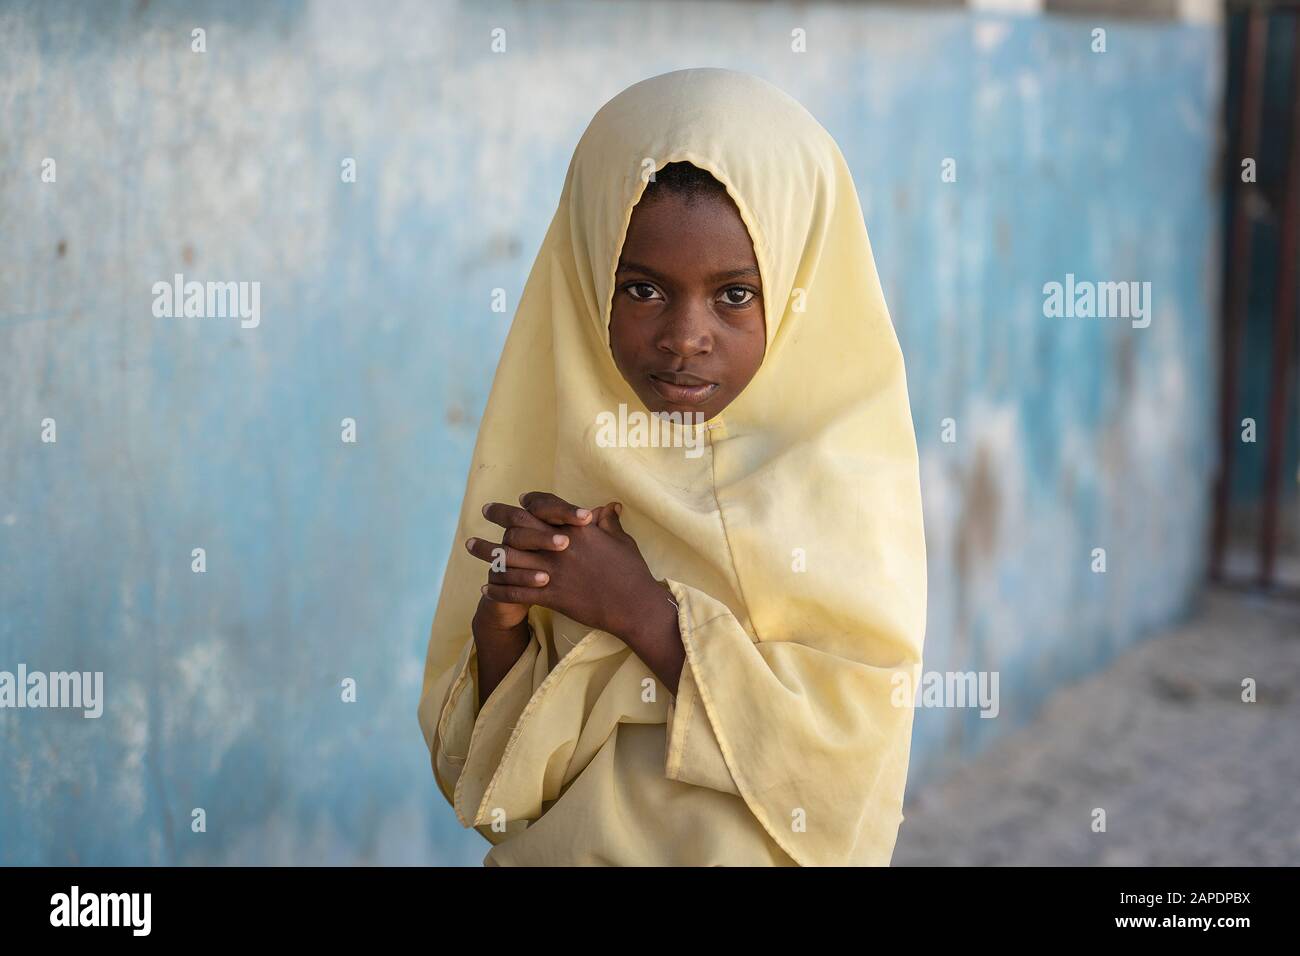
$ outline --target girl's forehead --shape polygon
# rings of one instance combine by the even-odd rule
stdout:
[[[676,261],[703,259],[711,264],[724,260],[731,265],[742,259],[744,264],[757,267],[754,245],[746,224],[734,204],[727,198],[685,198],[671,195],[645,205],[639,205],[634,209],[618,260],[620,267],[630,266],[651,256]]]

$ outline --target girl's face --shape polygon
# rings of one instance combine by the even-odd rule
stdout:
[[[751,239],[734,203],[725,195],[696,196],[689,202],[676,193],[668,192],[640,202],[633,211],[616,273],[610,324],[611,349],[617,368],[651,412],[702,413],[706,421],[718,414],[745,388],[763,361],[766,338],[761,281]]]

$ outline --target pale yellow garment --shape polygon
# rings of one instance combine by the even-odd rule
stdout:
[[[911,694],[921,663],[926,603],[925,558],[917,458],[901,352],[885,305],[853,180],[834,140],[799,103],[764,80],[724,69],[692,69],[656,76],[626,89],[598,111],[574,152],[557,210],[521,296],[482,420],[430,639],[419,715],[438,784],[461,821],[492,841],[488,865],[888,865],[898,833],[912,730]],[[646,412],[609,354],[608,320],[619,250],[646,171],[679,160],[707,169],[727,186],[751,234],[762,279],[768,342],[763,364],[741,396],[704,426],[669,426],[678,439],[688,427],[705,442],[697,458],[684,447],[603,447],[596,439],[600,412]],[[687,661],[675,699],[620,639],[536,606],[529,614],[534,635],[526,652],[479,711],[476,656],[470,625],[489,568],[463,547],[470,535],[499,541],[502,531],[479,513],[488,500],[512,503],[529,490],[548,490],[584,507],[622,501],[622,524],[677,602]]]

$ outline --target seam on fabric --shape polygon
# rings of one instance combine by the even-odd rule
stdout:
[[[667,750],[667,757],[665,769],[665,775],[671,779],[677,779],[678,775],[677,771],[680,759],[672,742],[673,735],[668,732],[669,721],[665,722],[665,742]],[[674,699],[670,706],[671,720],[674,730],[676,727],[676,722],[681,716],[681,709],[678,696],[674,695]]]
[[[717,508],[718,517],[722,530],[733,581],[754,632],[754,641],[762,642],[754,615],[751,610],[751,605],[745,595],[736,563],[734,549],[731,544],[726,520],[718,494],[717,469],[717,453],[712,441],[710,441],[710,462],[711,492]]]
[[[693,688],[684,701],[678,696],[674,695],[673,713],[674,729],[676,729],[677,721],[684,720],[685,724],[678,746],[672,746],[672,734],[668,741],[670,748],[667,775],[674,779],[679,779],[689,742],[690,722],[694,709],[694,698],[699,694],[693,670],[691,670],[689,679]],[[678,606],[678,619],[679,633],[684,633],[682,620],[683,610]],[[685,674],[690,666],[688,661],[683,670]],[[679,693],[681,688],[679,679]]]
[[[679,773],[689,751],[691,726],[691,721],[694,715],[695,703],[694,697],[699,692],[697,687],[687,702],[686,722],[681,740],[681,747],[677,757],[677,769]],[[694,683],[694,677],[692,673],[692,680]]]
[[[438,717],[438,724],[433,733],[433,753],[436,761],[439,751],[450,760],[458,760],[463,762],[468,755],[468,751],[462,754],[451,753],[446,747],[446,725],[460,704],[460,679],[455,686],[447,696],[446,704],[442,710],[442,717]]]
[[[435,754],[436,747],[441,745],[445,739],[446,726],[457,705],[465,683],[468,681],[469,667],[469,658],[476,653],[476,649],[472,648],[453,685],[449,692],[435,727]],[[462,762],[466,755],[458,755]],[[447,752],[448,757],[454,756]],[[474,641],[471,635],[470,642]]]
[[[435,781],[440,791],[445,797],[449,790],[454,793],[454,786],[449,788],[439,772],[439,762],[436,750],[434,750],[431,756],[431,765]],[[454,804],[453,799],[453,811],[455,811]],[[456,814],[458,819],[460,814]]]
[[[675,779],[679,778],[681,765],[684,761],[685,739],[684,733],[680,747],[670,751],[669,776]],[[683,645],[685,651],[685,636],[691,626],[687,616],[688,608],[681,606],[686,602],[684,597],[676,603],[679,633],[683,638]],[[680,697],[675,693],[674,698],[674,726],[679,718],[683,717]],[[694,694],[698,694],[698,687],[693,670],[690,676],[691,682],[695,685]],[[683,673],[691,666],[688,659],[683,668]],[[678,596],[670,586],[668,590],[672,597]],[[691,702],[688,694],[687,709],[689,711]],[[681,689],[679,680],[679,694]],[[668,742],[671,746],[671,737]],[[688,712],[685,716],[690,717]]]

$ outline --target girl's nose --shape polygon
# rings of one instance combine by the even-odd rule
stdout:
[[[684,356],[706,353],[712,348],[712,317],[707,303],[695,303],[689,301],[665,310],[657,344],[660,349]]]

